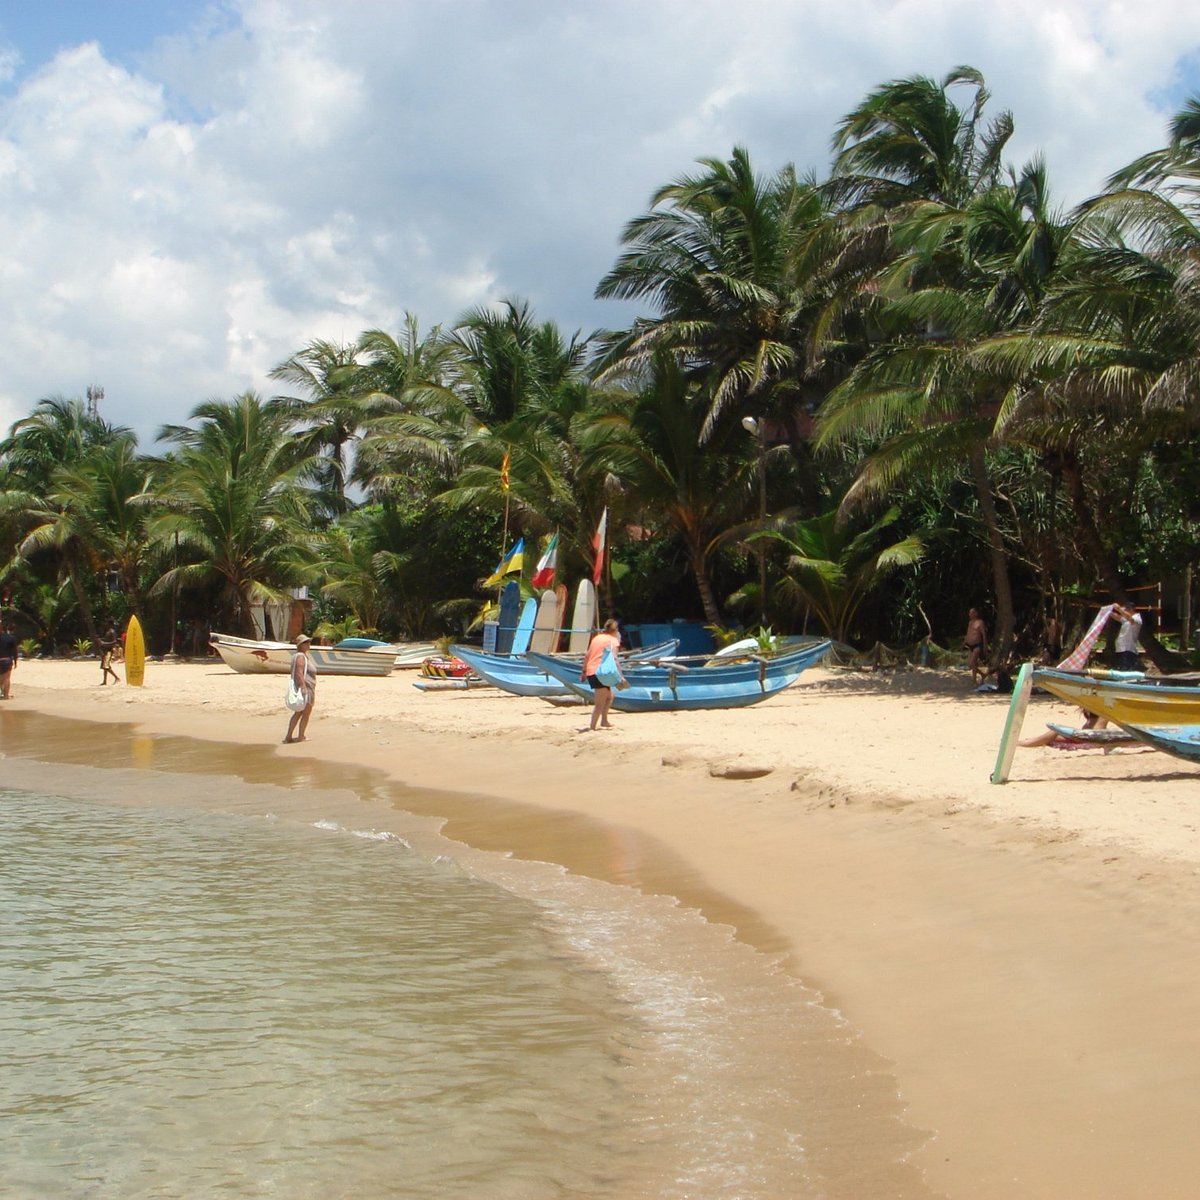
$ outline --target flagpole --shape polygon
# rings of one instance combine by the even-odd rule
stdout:
[[[500,554],[502,561],[507,551],[507,535],[509,519],[509,497],[507,489],[505,489],[505,499],[503,525],[502,542]],[[498,597],[504,586],[503,577],[498,586]]]
[[[507,551],[507,539],[509,520],[509,453],[505,450],[500,470],[500,481],[502,490],[504,494],[504,508],[502,542],[500,554],[502,563]],[[498,583],[497,596],[498,602],[505,585],[503,575]]]

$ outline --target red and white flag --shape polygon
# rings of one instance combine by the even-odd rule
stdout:
[[[552,586],[555,578],[558,541],[557,531],[551,538],[542,556],[538,562],[530,584],[536,589],[543,589]]]
[[[598,587],[602,578],[606,546],[607,506],[605,507],[596,533],[593,539],[594,560],[593,575],[593,584]]]

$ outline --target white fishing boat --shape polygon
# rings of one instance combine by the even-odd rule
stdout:
[[[218,633],[211,636],[210,642],[227,666],[238,673],[269,674],[289,674],[296,647],[290,643],[244,639]],[[312,645],[308,650],[319,675],[387,676],[396,666],[394,653],[363,648],[328,647]]]

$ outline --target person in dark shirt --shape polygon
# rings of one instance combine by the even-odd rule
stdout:
[[[112,666],[116,649],[120,644],[120,639],[114,625],[110,624],[103,637],[99,640],[100,656],[100,663],[102,671],[102,686],[107,684],[110,674],[114,683],[120,683],[120,678]]]
[[[16,668],[18,659],[18,646],[9,621],[0,618],[0,699],[11,699],[11,693],[12,675]]]

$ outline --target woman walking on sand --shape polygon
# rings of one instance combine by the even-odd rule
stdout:
[[[597,728],[611,728],[608,716],[613,700],[612,688],[599,680],[597,673],[606,651],[611,648],[615,660],[620,645],[619,622],[610,618],[605,623],[602,630],[592,637],[585,656],[580,679],[590,684],[593,690],[593,710],[588,731],[593,731]]]
[[[291,670],[291,680],[294,687],[303,694],[306,702],[304,709],[292,712],[283,744],[306,741],[306,729],[313,710],[317,677],[316,669],[308,652],[312,640],[306,635],[302,634],[296,638],[297,651],[293,658]]]

